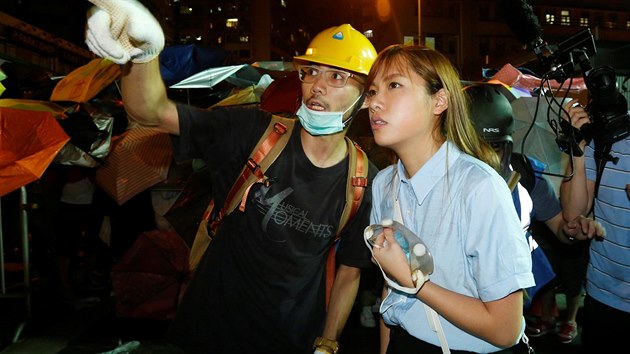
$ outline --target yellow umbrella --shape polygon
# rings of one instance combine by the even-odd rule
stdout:
[[[122,72],[120,66],[107,59],[97,58],[89,62],[89,63],[74,70],[60,81],[54,88],[50,98],[51,101],[60,101],[87,102],[118,78]]]
[[[213,107],[218,106],[222,106],[241,105],[253,103],[260,103],[260,98],[256,94],[254,85],[251,85],[242,89],[233,90],[232,94],[227,97],[219,102],[213,105]]]

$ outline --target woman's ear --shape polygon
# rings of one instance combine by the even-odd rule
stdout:
[[[437,115],[441,115],[448,107],[448,92],[443,88],[441,88],[438,92],[433,95],[433,114]]]

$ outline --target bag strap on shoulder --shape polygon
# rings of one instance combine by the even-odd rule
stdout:
[[[355,215],[362,201],[365,189],[368,184],[368,160],[367,155],[357,144],[347,137],[345,137],[349,156],[348,172],[346,184],[346,195],[345,204],[340,221],[335,240],[335,244],[330,248],[326,262],[326,308],[328,306],[336,273],[336,256],[337,242],[340,238],[341,233],[347,224]]]
[[[229,214],[238,206],[242,210],[244,210],[244,201],[250,188],[255,182],[265,180],[264,174],[268,167],[275,161],[286,145],[288,141],[295,122],[295,119],[280,117],[282,116],[273,115],[270,123],[258,142],[229,192],[222,208],[211,223],[211,227],[215,227],[219,225],[223,217]]]
[[[211,240],[210,236],[207,232],[206,225],[210,223],[210,230],[216,230],[220,224],[223,217],[229,214],[238,206],[242,210],[250,187],[258,181],[264,181],[267,168],[274,162],[287,144],[296,119],[273,115],[270,123],[260,139],[227,196],[223,207],[211,222],[210,217],[213,204],[212,200],[205,212],[191,251],[191,269],[195,269]],[[326,307],[328,307],[333,284],[336,273],[336,255],[337,243],[342,232],[348,223],[355,215],[362,201],[365,189],[368,184],[368,172],[369,164],[367,155],[357,144],[345,136],[349,156],[349,160],[345,196],[345,203],[333,246],[329,250],[326,262]],[[206,231],[200,233],[199,230]]]
[[[211,221],[211,216],[215,206],[212,198],[202,217],[194,239],[189,258],[189,269],[194,270],[197,266],[216,232],[224,216],[230,213],[240,204],[244,209],[244,201],[250,188],[256,181],[264,179],[264,172],[275,160],[287,143],[296,120],[273,115],[270,123],[258,142],[229,192],[221,209]],[[208,232],[208,228],[213,231],[212,235]]]

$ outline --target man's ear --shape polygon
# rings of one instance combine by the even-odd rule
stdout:
[[[433,95],[433,114],[437,115],[441,115],[448,107],[448,92],[443,88],[441,88],[438,92]]]
[[[369,101],[365,92],[363,94],[363,101],[361,106],[360,109],[364,109],[369,108]]]

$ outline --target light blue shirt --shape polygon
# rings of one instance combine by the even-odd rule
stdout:
[[[590,255],[586,278],[586,290],[589,295],[600,302],[621,311],[630,312],[630,199],[625,191],[626,185],[630,183],[630,136],[613,144],[610,155],[619,160],[616,164],[611,161],[607,162],[601,180],[597,197],[594,202],[594,216],[606,230],[606,237],[602,240],[593,240],[590,244]],[[594,151],[591,144],[585,150],[585,158],[587,178],[592,181],[596,180],[595,161],[593,157]]]
[[[461,152],[454,144],[447,142],[437,152],[411,179],[405,178],[404,168],[401,161],[380,171],[373,182],[373,206],[371,216],[371,223],[379,223],[384,219],[393,218],[394,190],[396,186],[404,224],[421,238],[434,257],[435,271],[430,276],[431,281],[449,290],[487,302],[503,298],[515,291],[533,286],[532,264],[530,252],[514,207],[510,191],[502,177],[490,167],[479,160]],[[440,346],[437,333],[430,329],[423,303],[415,297],[393,290],[382,303],[381,310],[385,322],[391,325],[399,325],[412,335],[424,341]],[[493,352],[503,349],[495,346],[456,327],[440,316],[440,321],[450,348],[456,350],[464,350],[482,353]],[[526,325],[523,318],[522,332]],[[393,183],[397,175],[399,182]]]

